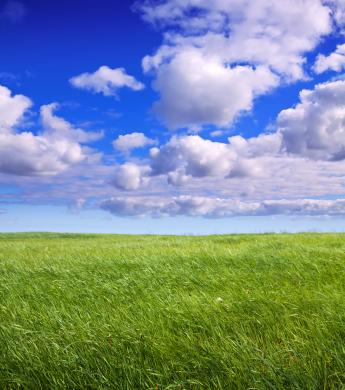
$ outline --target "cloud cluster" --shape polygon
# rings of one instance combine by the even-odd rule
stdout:
[[[265,134],[249,139],[238,136],[230,137],[227,143],[217,142],[202,138],[198,135],[180,136],[174,136],[164,145],[159,148],[155,147],[150,149],[150,158],[145,169],[140,171],[136,167],[136,185],[132,185],[133,175],[129,175],[126,169],[117,169],[117,183],[121,182],[122,186],[115,186],[124,189],[138,189],[144,178],[148,179],[158,176],[166,177],[168,183],[174,186],[182,186],[194,179],[213,178],[227,178],[258,177],[263,174],[265,162],[262,158],[266,155],[274,156],[281,148],[281,134]],[[134,170],[133,163],[130,171]],[[123,184],[128,181],[128,185]]]
[[[312,90],[303,90],[300,94],[300,102],[295,106],[289,109],[281,111],[276,122],[277,131],[269,134],[263,134],[247,139],[240,136],[233,136],[228,138],[228,142],[217,142],[195,135],[173,136],[166,144],[151,148],[149,158],[145,163],[145,169],[140,171],[139,166],[132,164],[130,168],[117,168],[116,187],[128,190],[138,190],[145,181],[146,185],[153,177],[164,177],[168,183],[174,186],[185,186],[196,180],[213,178],[229,180],[240,178],[261,178],[272,176],[273,168],[284,164],[291,166],[295,158],[294,167],[305,165],[304,160],[337,161],[345,159],[345,81],[339,80],[332,82],[319,84]]]
[[[314,159],[333,160],[341,160],[345,159],[345,81],[341,80],[317,85],[313,90],[302,90],[300,94],[300,102],[296,107],[285,110],[280,113],[277,120],[279,131],[282,134],[283,146],[288,153],[295,154]]]
[[[41,107],[41,116],[43,127],[42,131],[37,135],[31,132],[17,132],[16,127],[23,118],[25,112],[32,104],[29,98],[22,95],[16,95],[12,96],[11,92],[8,88],[0,86],[0,172],[8,174],[25,176],[48,175],[54,175],[63,171],[69,167],[86,160],[88,152],[79,144],[81,143],[97,139],[102,135],[94,133],[89,134],[80,129],[76,129],[69,123],[61,118],[54,116],[52,111],[58,106],[54,104]]]
[[[345,199],[327,200],[314,200],[310,199],[288,200],[274,200],[258,202],[243,202],[236,200],[195,196],[181,196],[171,198],[117,197],[111,198],[105,201],[101,204],[101,208],[117,216],[149,216],[154,217],[175,216],[184,215],[196,217],[221,218],[239,216],[256,216],[279,215],[312,216],[345,216]]]
[[[44,182],[46,199],[75,199],[76,209],[92,198],[94,204],[105,198],[100,207],[114,215],[155,217],[187,215],[214,218],[238,216],[271,215],[316,215],[345,216],[345,199],[321,200],[300,198],[343,194],[345,179],[345,81],[339,80],[316,85],[313,89],[301,91],[299,103],[280,112],[276,120],[274,132],[266,133],[247,139],[239,135],[217,142],[195,135],[175,135],[161,144],[142,133],[134,132],[118,136],[112,144],[117,153],[83,173],[82,163],[92,158],[93,151],[84,144],[100,140],[102,133],[88,131],[73,125],[55,113],[59,106],[55,103],[40,107],[39,126],[36,131],[22,130],[26,112],[33,106],[31,100],[24,95],[13,95],[8,88],[0,86],[0,181],[27,182],[29,189],[36,188],[36,194],[19,196],[34,199]],[[153,110],[169,128],[201,129],[203,125],[218,126],[209,128],[213,135],[224,134],[224,128],[231,126],[240,115],[251,110],[256,99],[282,85],[308,78],[307,59],[323,38],[337,28],[343,33],[345,24],[344,0],[142,0],[135,5],[145,20],[164,31],[162,46],[142,60],[143,70],[153,77],[153,87],[159,95],[159,100],[154,103]],[[84,73],[71,78],[70,83],[77,88],[116,97],[121,87],[140,92],[145,86],[123,68],[101,67],[92,73]],[[341,44],[330,55],[318,55],[313,70],[317,75],[330,70],[341,72],[345,66],[345,45]],[[135,149],[148,147],[150,153],[145,149],[139,153],[130,153]],[[59,174],[53,181],[48,176]],[[116,158],[117,164],[109,165]],[[13,0],[6,3],[19,3]]]
[[[332,14],[329,6],[320,0],[284,0],[280,1],[272,0],[171,0],[157,1],[148,0],[135,3],[137,8],[142,14],[144,19],[158,27],[165,29],[163,44],[154,55],[144,57],[143,62],[144,71],[155,74],[154,87],[161,97],[154,107],[155,111],[169,127],[174,128],[208,124],[224,126],[230,126],[239,114],[252,108],[253,101],[257,96],[267,93],[282,82],[291,82],[305,77],[304,65],[306,61],[305,55],[313,50],[324,36],[332,32]]]
[[[101,93],[105,96],[117,96],[118,89],[125,87],[129,88],[135,91],[143,90],[145,85],[138,81],[132,76],[127,74],[124,68],[117,68],[113,69],[106,66],[101,66],[99,69],[92,73],[84,73],[71,78],[70,82],[74,87],[90,91],[96,93]]]
[[[176,184],[171,179],[179,176],[196,178],[215,177],[252,177],[260,174],[260,164],[258,159],[267,153],[272,155],[280,149],[280,136],[276,134],[264,134],[250,139],[245,139],[240,136],[236,136],[228,138],[228,143],[216,142],[210,140],[204,139],[197,135],[193,136],[172,137],[170,141],[159,149],[155,148],[151,149],[151,175],[168,174],[169,180],[171,184]]]

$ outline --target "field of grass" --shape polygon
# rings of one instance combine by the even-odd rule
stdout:
[[[197,237],[83,235],[30,234],[0,234],[0,389],[187,389],[345,389],[345,234],[251,235]]]

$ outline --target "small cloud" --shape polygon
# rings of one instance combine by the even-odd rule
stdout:
[[[315,73],[319,74],[323,73],[327,71],[333,71],[338,72],[342,71],[345,67],[345,43],[337,46],[336,50],[327,56],[323,55],[324,54],[319,54],[317,58],[313,68]]]
[[[143,133],[133,132],[134,133],[124,135],[120,135],[117,139],[113,141],[113,147],[121,152],[126,153],[134,149],[146,147],[147,146],[156,144],[156,141],[145,136]]]
[[[125,163],[124,165],[118,166],[114,175],[112,179],[111,184],[118,189],[126,191],[132,191],[137,190],[141,187],[147,183],[147,179],[145,176],[149,171],[148,167],[144,166],[140,166],[136,164],[132,163]]]
[[[132,76],[127,74],[125,68],[118,68],[112,69],[107,66],[101,66],[99,69],[92,73],[84,73],[74,77],[69,80],[72,85],[77,88],[87,90],[96,93],[101,93],[105,96],[117,96],[118,89],[125,87],[129,88],[135,91],[139,91],[145,88],[144,84],[138,81]]]
[[[220,130],[214,130],[216,131],[213,131],[210,133],[211,137],[217,138],[215,137],[221,137],[224,133],[224,131]]]

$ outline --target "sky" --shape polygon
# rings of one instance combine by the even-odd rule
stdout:
[[[345,231],[345,0],[113,0],[0,0],[0,231],[50,231],[69,232],[171,234],[211,234],[260,232]]]

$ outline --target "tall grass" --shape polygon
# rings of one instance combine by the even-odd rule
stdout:
[[[29,234],[8,235],[1,234],[0,239],[0,389],[105,389],[110,388],[125,389],[345,389],[345,234],[258,235],[195,237],[84,235]]]

